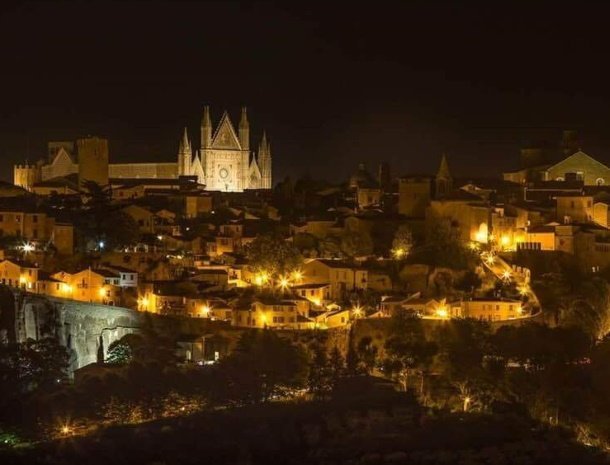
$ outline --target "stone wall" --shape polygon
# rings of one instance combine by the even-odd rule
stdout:
[[[74,301],[24,293],[15,291],[15,330],[16,342],[24,342],[28,339],[36,340],[48,336],[57,336],[61,344],[71,352],[69,372],[98,360],[98,356],[105,357],[110,344],[129,333],[137,332],[142,324],[142,314],[130,309]]]

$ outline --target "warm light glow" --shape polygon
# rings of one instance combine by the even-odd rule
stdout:
[[[63,283],[61,286],[61,290],[65,293],[69,293],[72,292],[72,286],[66,283]]]
[[[206,304],[201,307],[201,312],[202,316],[207,318],[209,316],[211,309],[207,304]]]
[[[438,307],[435,312],[437,317],[442,318],[448,318],[449,314],[448,310],[447,310],[446,306],[443,305]]]
[[[502,235],[500,241],[502,246],[505,247],[509,246],[510,244],[510,240],[509,236],[505,235]]]
[[[282,276],[282,277],[279,278],[278,287],[283,290],[285,290],[289,288],[290,284],[290,282],[287,277]]]
[[[99,293],[100,297],[105,297],[106,295],[106,291],[105,287],[101,287],[99,290]]]
[[[400,259],[404,257],[406,253],[406,251],[402,248],[397,248],[392,250],[393,257],[396,259]]]
[[[70,434],[72,431],[72,429],[67,425],[63,425],[60,430],[61,432],[61,434],[66,435]]]
[[[479,250],[480,246],[481,245],[477,242],[473,241],[474,242],[470,242],[469,245],[470,250],[476,251]]]
[[[297,269],[292,272],[292,277],[293,281],[298,282],[300,282],[303,278],[303,273],[302,271]]]
[[[361,317],[363,313],[363,310],[361,306],[359,305],[357,305],[352,308],[352,314],[357,318]]]
[[[487,241],[487,235],[486,233],[482,231],[478,231],[475,235],[475,240],[480,243],[486,243]]]
[[[26,284],[27,282],[27,278],[23,276],[20,276],[19,280],[20,284]]]
[[[523,307],[520,304],[517,308],[517,312],[518,314],[522,314],[524,311]]]
[[[494,264],[495,260],[495,259],[494,255],[490,254],[489,253],[485,259],[486,263],[490,266]]]
[[[261,320],[263,324],[266,324],[267,322],[267,315],[263,313],[261,316]]]
[[[140,298],[138,302],[140,307],[144,309],[148,309],[148,306],[149,302],[147,298],[143,297],[144,298]]]
[[[160,242],[163,238],[163,236],[159,235],[157,235],[157,238]]]
[[[269,275],[265,272],[261,272],[261,273],[256,274],[254,278],[254,282],[257,286],[261,286],[267,283],[269,279]]]
[[[27,253],[34,251],[35,249],[34,245],[33,245],[29,243],[25,243],[22,247],[22,250]]]
[[[321,305],[321,303],[320,299],[316,298],[309,298],[310,302],[312,302],[314,305],[319,306]]]
[[[511,272],[508,270],[507,270],[503,272],[501,276],[503,280],[508,281],[512,280],[511,279]]]
[[[528,294],[529,290],[527,286],[525,285],[521,285],[518,290],[521,295],[524,296]]]

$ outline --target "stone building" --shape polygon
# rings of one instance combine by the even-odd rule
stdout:
[[[453,178],[449,170],[446,155],[443,154],[438,171],[436,176],[426,175],[413,175],[405,176],[399,179],[399,187],[398,214],[415,218],[423,218],[426,214],[426,210],[432,199],[440,199],[450,194],[453,189]]]
[[[90,137],[78,139],[75,144],[71,142],[48,142],[48,159],[37,162],[14,165],[14,184],[30,191],[34,190],[38,184],[52,180],[78,174],[79,184],[86,180],[91,180],[107,186],[112,180],[155,179],[175,179],[181,176],[194,176],[199,184],[205,185],[207,190],[234,192],[241,192],[247,189],[270,189],[272,185],[272,161],[270,145],[264,132],[256,154],[251,150],[250,137],[250,129],[246,108],[242,107],[240,120],[237,132],[232,124],[228,112],[224,112],[215,130],[213,130],[209,107],[205,105],[201,126],[201,143],[199,151],[194,152],[186,127],[181,138],[175,162],[127,163],[109,164],[108,140],[97,137]]]

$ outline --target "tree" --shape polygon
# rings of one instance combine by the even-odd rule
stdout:
[[[132,357],[132,351],[130,345],[126,342],[122,340],[116,340],[111,343],[108,348],[106,360],[106,363],[110,364],[121,365],[127,364],[131,361]]]
[[[435,343],[426,339],[420,318],[413,315],[404,310],[398,310],[391,318],[389,328],[389,335],[385,344],[385,350],[388,355],[383,364],[386,371],[392,376],[396,376],[401,382],[405,391],[408,387],[409,373],[414,370],[419,370],[421,376],[420,395],[423,391],[425,373],[430,365],[437,351],[437,347]]]
[[[319,256],[325,258],[343,258],[344,255],[341,249],[340,240],[338,237],[332,236],[328,236],[318,242],[318,248]]]
[[[233,353],[219,363],[215,373],[215,379],[211,384],[211,396],[214,401],[241,405],[251,403],[265,402],[276,396],[282,396],[294,389],[302,388],[306,384],[307,372],[307,361],[303,349],[278,336],[275,332],[268,330],[257,331],[253,330],[242,334]]]
[[[478,274],[471,270],[467,270],[463,275],[458,281],[455,286],[455,288],[461,291],[466,292],[473,292],[481,286],[482,281]]]
[[[317,255],[318,241],[316,237],[311,234],[305,233],[297,233],[293,238],[293,244],[304,256],[308,256]]]
[[[377,346],[372,343],[372,337],[366,336],[359,340],[356,350],[357,350],[358,358],[362,363],[364,370],[366,374],[370,374],[375,367],[377,362],[377,356],[378,350]]]
[[[402,259],[407,257],[413,247],[413,235],[411,229],[408,225],[400,225],[395,233],[394,238],[392,242],[392,252],[393,256],[397,259]]]
[[[340,379],[346,375],[346,365],[345,360],[341,353],[339,349],[335,346],[331,351],[329,359],[329,373],[331,388],[334,390],[338,383]]]
[[[281,236],[274,234],[258,235],[246,248],[246,255],[250,265],[256,272],[265,272],[270,276],[274,276],[278,274],[285,274],[301,266],[303,259],[298,250],[292,245],[286,242]]]
[[[0,344],[0,419],[11,414],[17,414],[21,419],[22,413],[22,403],[27,401],[29,394],[36,392],[50,392],[62,381],[66,378],[66,371],[68,367],[69,355],[66,349],[58,343],[56,339],[48,337],[37,340],[28,339],[25,343],[16,343]]]
[[[104,248],[110,250],[127,246],[134,244],[139,238],[139,227],[132,217],[111,204],[111,190],[106,186],[102,186],[92,181],[85,181],[83,185],[85,200],[85,207],[77,209],[74,221],[81,236],[84,247]]]
[[[369,255],[373,252],[373,243],[369,234],[365,232],[353,231],[345,231],[341,237],[340,248],[343,253],[348,257],[353,257]]]
[[[436,330],[435,338],[439,349],[437,361],[441,371],[449,384],[455,388],[462,402],[462,407],[465,412],[476,403],[480,405],[486,405],[491,403],[490,393],[492,384],[491,371],[497,367],[490,365],[490,370],[486,370],[484,366],[484,357],[492,352],[490,343],[491,329],[487,322],[469,318],[464,319],[454,319],[446,322]]]
[[[325,346],[317,343],[313,348],[313,356],[309,364],[308,384],[308,388],[315,398],[322,398],[330,392],[332,388],[331,379],[331,370]]]

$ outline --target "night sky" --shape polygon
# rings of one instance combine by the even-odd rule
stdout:
[[[442,152],[447,152],[450,166],[457,175],[492,175],[517,166],[519,145],[558,138],[562,127],[580,129],[585,152],[610,163],[610,91],[608,11],[572,2],[571,6],[549,3],[532,8],[525,2],[509,8],[493,2],[469,6],[406,2],[394,3],[377,2],[324,4],[304,3],[105,3],[15,4],[0,11],[0,179],[12,180],[12,163],[44,156],[47,140],[69,140],[88,133],[110,138],[111,161],[175,161],[181,128],[187,124],[197,147],[202,105],[211,104],[214,124],[226,107],[237,124],[239,106],[248,105],[255,147],[263,127],[271,138],[275,179],[306,174],[335,181],[344,178],[363,160],[372,171],[381,159],[390,162],[394,174],[435,171]]]

